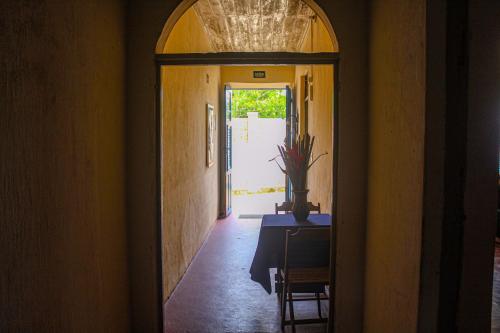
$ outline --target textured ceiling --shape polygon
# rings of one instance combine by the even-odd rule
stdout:
[[[314,14],[313,10],[303,2],[299,0],[199,0],[194,7],[205,28],[215,52],[240,52],[277,51],[298,52],[306,34],[310,23],[310,19]]]

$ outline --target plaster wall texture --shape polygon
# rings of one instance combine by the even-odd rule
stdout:
[[[2,104],[0,114],[0,274],[0,332],[127,332],[129,328],[129,297],[128,270],[126,257],[124,120],[125,80],[125,11],[122,1],[76,1],[0,2],[0,99]]]
[[[197,14],[193,7],[189,7],[177,22],[174,28],[168,37],[163,52],[166,53],[202,53],[213,52],[213,50],[200,18]]]
[[[306,53],[319,52],[338,52],[339,48],[338,41],[331,38],[326,27],[321,18],[317,17],[311,20],[311,22],[309,26],[303,42],[301,46],[300,52]]]
[[[294,82],[295,74],[295,66],[221,66],[221,80],[223,84],[232,82],[241,83],[250,83],[254,84],[265,83],[283,83],[290,84]],[[253,78],[253,71],[266,71],[266,78],[261,79]]]
[[[162,207],[163,271],[164,301],[168,298],[182,276],[216,220],[218,203],[218,171],[217,150],[214,155],[215,163],[210,167],[206,166],[207,128],[207,117],[206,104],[209,103],[214,106],[214,113],[218,115],[219,105],[220,66],[163,66],[162,71],[162,146],[163,157],[162,164],[163,170]],[[209,51],[211,47],[200,22],[191,7],[179,20],[166,44],[166,50],[170,52],[189,52],[189,48],[201,51]],[[186,35],[191,36],[186,44]],[[215,144],[216,150],[218,146],[217,138]]]
[[[218,196],[218,173],[217,150],[215,154],[216,162],[210,167],[206,167],[206,103],[213,105],[215,114],[219,108],[219,66],[208,67],[164,68],[163,141],[163,173],[164,177],[163,188],[163,259],[164,297],[167,299],[208,234],[217,218]],[[209,75],[210,83],[206,84],[206,75]]]
[[[365,332],[416,332],[419,289],[423,185],[423,160],[425,109],[425,1],[375,1],[372,5],[370,63],[370,119],[368,191],[368,211],[366,257]]]
[[[301,84],[304,76],[308,76],[312,89],[312,99],[309,95],[308,110],[308,132],[311,136],[315,136],[315,144],[313,154],[313,159],[319,155],[326,152],[325,156],[321,157],[308,172],[308,187],[309,191],[308,200],[315,204],[319,202],[322,208],[322,212],[329,213],[332,207],[333,179],[332,175],[333,157],[333,65],[302,65],[296,66],[295,79],[296,103],[299,119],[299,131],[304,132],[305,117],[304,94]],[[302,52],[332,52],[336,50],[328,33],[323,23],[318,17],[311,25],[302,46]]]
[[[129,239],[132,309],[132,324],[135,331],[156,331],[161,324],[161,303],[158,299],[158,280],[156,218],[155,195],[156,191],[155,134],[155,67],[152,58],[158,43],[166,40],[161,34],[169,16],[182,1],[178,0],[130,0],[127,6],[127,22],[128,32],[127,55],[127,210],[129,226]],[[367,7],[364,0],[338,0],[334,1],[318,0],[318,4],[330,18],[336,33],[342,55],[340,73],[342,88],[339,101],[341,110],[340,123],[342,130],[340,134],[339,195],[337,220],[338,226],[338,247],[336,279],[337,284],[336,303],[336,332],[361,332],[363,315],[365,213],[366,149],[367,135],[367,41]]]

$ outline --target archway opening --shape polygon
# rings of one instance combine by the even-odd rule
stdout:
[[[207,292],[207,301],[213,298],[217,284],[205,283],[192,274],[209,262],[212,267],[222,259],[231,262],[231,266],[220,266],[217,270],[240,270],[243,274],[227,274],[228,278],[238,281],[224,284],[226,288],[256,285],[248,274],[250,263],[244,261],[252,256],[256,248],[242,248],[242,241],[218,249],[218,254],[207,257],[212,243],[221,244],[220,238],[228,237],[227,230],[250,237],[251,233],[258,237],[258,230],[245,233],[246,227],[232,223],[231,217],[216,224],[217,217],[229,215],[227,194],[228,190],[227,119],[225,109],[224,86],[232,81],[246,84],[279,83],[272,74],[287,68],[292,74],[288,83],[294,96],[292,108],[296,111],[296,119],[291,119],[299,135],[309,134],[316,137],[314,154],[329,153],[308,173],[309,199],[321,205],[322,211],[329,214],[331,220],[334,198],[334,132],[334,72],[333,63],[317,62],[313,56],[310,64],[303,61],[288,63],[284,61],[272,66],[252,65],[253,61],[217,64],[208,60],[184,66],[160,65],[161,161],[161,211],[163,286],[163,300],[165,304],[165,326],[180,330],[179,323],[187,323],[182,314],[182,303],[192,309],[192,304],[183,303],[190,299],[188,290],[199,287]],[[286,6],[275,6],[276,2],[268,2],[268,8],[262,3],[253,8],[248,4],[231,8],[229,1],[212,2],[201,0],[196,3],[187,0],[178,7],[167,23],[158,44],[162,54],[221,54],[223,58],[227,52],[249,55],[256,53],[276,52],[276,58],[285,53],[303,54],[334,53],[339,50],[336,40],[331,38],[333,31],[305,1],[289,1]],[[218,313],[228,315],[228,305],[239,309],[228,294],[219,288],[218,303],[225,304]],[[279,314],[274,297],[271,302],[255,303],[255,307],[269,308],[267,313]],[[208,271],[200,270],[197,277],[204,275],[207,281],[217,281],[221,277],[207,276]],[[280,325],[271,314],[266,325]],[[236,316],[245,322],[243,314],[255,312],[247,309]],[[238,256],[224,255],[225,251],[240,251]],[[323,302],[323,315],[329,311],[327,302]],[[258,287],[249,294],[263,292]],[[264,73],[264,78],[255,76],[256,72]],[[192,319],[193,330],[200,329]],[[238,76],[229,80],[228,73]],[[255,221],[253,228],[258,227],[259,221]],[[213,132],[213,124],[217,124],[217,130]],[[217,319],[213,318],[213,324],[217,326]],[[246,317],[249,322],[256,318]],[[245,326],[251,330],[259,328]]]

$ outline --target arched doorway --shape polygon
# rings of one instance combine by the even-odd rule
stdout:
[[[198,0],[183,0],[175,9],[168,18],[158,39],[155,50],[156,54],[169,53],[166,49],[167,41],[178,20],[183,16],[185,12],[198,2]],[[327,15],[319,5],[313,0],[300,0],[304,3],[313,11],[314,15],[317,15],[326,29],[330,39],[333,44],[333,52],[339,52],[339,44],[331,22]]]
[[[176,26],[186,20],[186,26],[192,27],[190,20],[196,19],[191,8],[197,1],[183,1],[169,18],[157,45],[157,77],[159,90],[157,94],[157,118],[159,122],[157,137],[159,138],[157,155],[160,174],[156,177],[160,188],[165,188],[163,167],[166,154],[163,145],[163,138],[166,133],[163,122],[165,115],[162,111],[162,107],[165,103],[164,92],[160,87],[164,82],[162,71],[163,67],[176,65],[181,66],[193,65],[205,67],[212,66],[244,64],[260,65],[258,64],[293,65],[299,67],[296,72],[309,83],[305,89],[312,94],[312,77],[319,81],[321,71],[318,67],[316,73],[314,66],[322,66],[333,65],[326,78],[323,73],[321,80],[328,80],[332,83],[338,79],[338,45],[330,23],[325,24],[321,17],[326,17],[319,7],[312,1],[304,1],[304,5],[309,3],[319,11],[315,13],[321,18],[317,19],[313,14],[310,18],[311,30],[310,36],[306,36],[311,44],[298,50],[302,52],[253,52],[246,50],[242,52],[215,52],[205,43],[186,45],[181,41],[185,36],[176,32]],[[331,151],[332,160],[327,172],[331,176],[337,174],[337,147],[338,141],[335,137],[339,131],[334,129],[339,122],[333,118],[338,117],[337,107],[338,103],[337,89],[330,88],[332,92],[329,106],[330,118],[330,146],[333,139],[334,144]],[[330,44],[330,50],[335,52],[318,53],[313,30],[317,21],[324,40],[325,33]],[[158,230],[164,233],[165,211],[172,211],[172,207],[165,209],[163,200],[159,203],[160,218]],[[332,181],[332,188],[328,190],[330,194],[328,200],[334,217],[336,198],[335,181]],[[207,85],[216,74],[207,67],[206,76]],[[336,247],[332,247],[332,261],[335,262]],[[181,44],[178,49],[172,48],[172,44]],[[159,253],[165,255],[165,249],[163,245]],[[320,83],[313,87],[319,92]],[[330,304],[331,314],[333,316],[333,303]],[[201,51],[210,52],[205,54],[195,53]],[[332,221],[332,232],[336,225]],[[318,94],[319,101],[322,94]],[[197,31],[188,31],[193,34]],[[162,286],[166,286],[163,280]],[[166,288],[171,289],[172,285]],[[336,237],[336,233],[332,234]],[[332,244],[336,244],[335,240]]]

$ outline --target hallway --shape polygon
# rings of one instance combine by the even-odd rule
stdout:
[[[218,221],[207,240],[193,260],[186,273],[164,306],[165,333],[196,332],[239,332],[243,333],[258,332],[268,333],[281,332],[280,325],[280,312],[276,294],[268,295],[260,285],[250,279],[249,269],[252,261],[259,234],[260,219],[247,219],[239,220],[231,216],[226,219]],[[314,302],[299,302],[294,304],[297,318],[313,317],[317,314]],[[326,325],[321,324],[297,326],[297,332],[326,332]],[[327,303],[323,300],[323,316],[327,313]],[[291,332],[290,326],[284,332]]]

